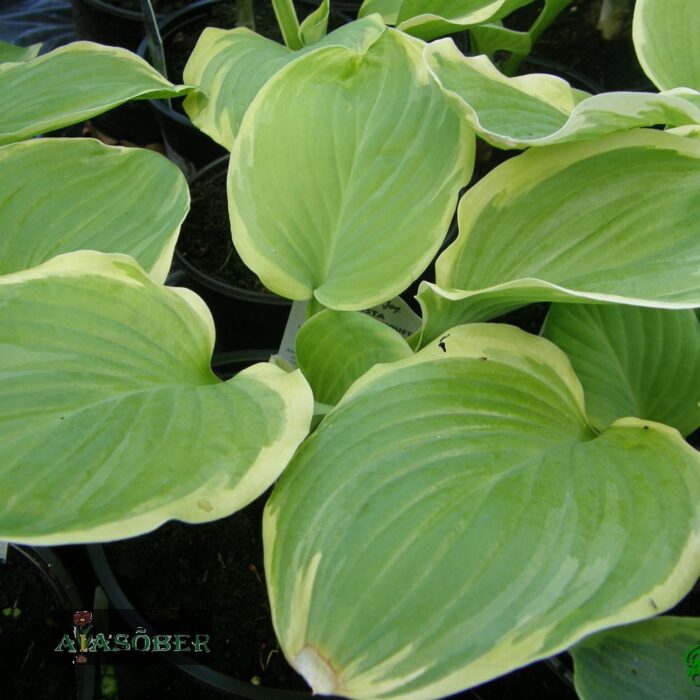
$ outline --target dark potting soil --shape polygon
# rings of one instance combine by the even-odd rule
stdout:
[[[557,18],[554,22],[540,37],[533,48],[532,55],[555,62],[567,70],[580,73],[594,81],[605,91],[624,90],[656,92],[656,89],[643,72],[637,59],[631,37],[631,25],[634,2],[630,2],[630,11],[620,35],[607,41],[596,28],[602,0],[574,0]],[[540,0],[514,13],[503,22],[509,27],[523,31],[529,29],[544,3]],[[524,63],[520,72],[524,73],[557,71]]]
[[[172,522],[147,535],[106,545],[105,552],[116,576],[135,608],[157,629],[159,621],[167,621],[175,610],[188,611],[205,610],[211,613],[211,666],[224,673],[257,685],[294,690],[308,690],[306,684],[287,663],[279,649],[272,625],[264,578],[261,522],[264,504],[267,498],[266,494],[237,513],[213,523],[194,525]]]
[[[534,335],[538,335],[541,329],[548,312],[550,306],[550,302],[540,302],[528,305],[507,313],[492,320],[496,323],[503,323],[515,326],[525,331]]]
[[[169,79],[176,83],[181,82],[183,69],[205,27],[215,27],[223,29],[235,28],[237,15],[234,2],[215,3],[210,8],[202,8],[198,14],[198,19],[191,22],[174,33],[164,37],[164,47]],[[255,31],[263,36],[283,44],[282,36],[271,3],[266,1],[254,3],[254,11]],[[308,3],[295,3],[300,23],[314,9],[313,5]],[[332,14],[329,20],[329,31],[343,24],[345,19]]]
[[[10,550],[5,564],[0,564],[0,666],[3,670],[0,685],[2,699],[25,698],[35,700],[63,700],[74,699],[76,694],[76,678],[70,659],[56,660],[54,651],[64,634],[72,632],[70,612],[63,609],[60,601],[32,564],[16,551]]]
[[[163,38],[168,76],[171,81],[177,83],[182,82],[182,74],[185,66],[203,30],[208,27],[214,27],[222,29],[231,29],[235,27],[237,15],[234,2],[228,2],[216,3],[206,8],[201,8],[197,13],[196,17],[173,33],[166,32]],[[271,3],[267,2],[259,2],[255,4],[254,13],[255,24],[257,32],[271,39],[278,41],[282,40]]]
[[[248,269],[239,257],[232,243],[228,213],[226,190],[226,169],[208,178],[201,178],[191,183],[190,188],[192,200],[190,211],[182,227],[178,243],[178,250],[182,256],[196,268],[213,278],[234,287],[255,292],[270,293],[253,272]]]

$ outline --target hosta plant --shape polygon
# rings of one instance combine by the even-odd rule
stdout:
[[[700,574],[700,455],[683,438],[698,428],[700,264],[700,143],[684,134],[699,124],[697,83],[659,83],[660,94],[585,96],[554,77],[507,79],[488,60],[462,58],[447,41],[431,45],[370,15],[300,47],[278,45],[245,29],[205,31],[185,70],[185,82],[199,88],[184,103],[194,122],[231,150],[228,190],[233,240],[244,261],[273,292],[307,303],[308,318],[297,339],[300,374],[261,364],[223,384],[210,375],[211,322],[201,302],[187,291],[165,289],[128,255],[76,252],[34,262],[1,278],[3,413],[0,464],[7,489],[0,519],[0,536],[27,542],[72,542],[116,539],[151,530],[170,517],[195,522],[227,515],[264,490],[283,470],[264,515],[265,565],[274,624],[284,655],[317,692],[357,698],[440,698],[569,648],[576,660],[580,697],[593,699],[603,684],[624,699],[625,681],[608,672],[600,650],[613,644],[620,659],[653,653],[653,644],[672,638],[679,649],[696,628],[685,620],[644,621],[670,609],[688,593]],[[459,237],[438,257],[435,282],[421,284],[422,328],[409,341],[359,311],[392,298],[420,276],[440,248],[460,190],[470,179],[476,133],[500,147],[526,149],[473,186],[458,205]],[[540,337],[492,319],[530,302],[553,302]],[[327,414],[310,436],[312,396]],[[640,128],[659,124],[684,131],[676,133]]]

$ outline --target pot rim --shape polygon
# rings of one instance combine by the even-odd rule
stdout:
[[[542,68],[555,71],[557,76],[567,79],[570,83],[573,81],[578,83],[584,89],[595,95],[604,92],[603,88],[595,81],[584,74],[566,67],[556,61],[530,54],[523,59],[522,63],[531,65],[537,68]]]
[[[84,603],[72,578],[64,566],[55,550],[50,547],[37,547],[26,545],[21,545],[10,542],[7,550],[20,555],[38,571],[44,581],[58,600],[61,607],[74,611],[86,609]],[[87,664],[82,666],[75,666],[76,688],[76,700],[88,700],[94,697],[96,680],[96,666]]]
[[[128,10],[114,5],[104,0],[80,0],[80,1],[101,11],[111,15],[116,16],[122,19],[128,20],[142,24],[143,22],[143,17],[142,13],[134,10]]]
[[[270,305],[291,307],[292,301],[271,292],[267,293],[250,290],[235,286],[219,280],[202,271],[185,258],[175,245],[174,256],[178,263],[182,267],[185,274],[210,290],[230,298],[248,302]],[[225,154],[200,169],[189,180],[190,185],[213,174],[218,176],[218,171],[228,167],[229,155]]]

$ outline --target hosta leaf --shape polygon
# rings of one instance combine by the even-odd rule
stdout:
[[[700,26],[700,4],[695,0],[636,0],[633,24],[633,39],[639,61],[645,73],[661,91],[676,87],[688,87],[700,91],[700,36],[697,31]]]
[[[451,329],[444,337],[408,360],[375,367],[354,385],[300,449],[275,489],[264,514],[265,566],[275,628],[285,655],[318,692],[357,698],[393,698],[431,700],[480,683],[561,650],[598,629],[646,618],[672,606],[688,592],[700,572],[700,455],[667,426],[625,418],[597,436],[585,421],[581,388],[564,354],[547,341],[507,326],[480,324]]]
[[[42,43],[34,44],[27,47],[19,46],[0,40],[0,63],[9,62],[22,62],[36,57],[41,49]]]
[[[700,124],[696,125],[689,125],[681,127],[675,127],[667,130],[670,133],[680,135],[690,138],[700,139]]]
[[[696,103],[699,94],[687,89],[679,89],[660,94],[629,92],[600,94],[585,99],[564,80],[547,74],[536,74],[510,78],[505,77],[486,56],[465,57],[450,40],[444,40],[425,46],[425,58],[431,72],[456,107],[482,138],[501,148],[522,148],[598,137],[605,134],[641,126],[666,125],[676,126],[700,123],[700,103]]]
[[[148,150],[108,147],[92,139],[38,139],[0,147],[0,274],[16,272],[39,264],[58,254],[87,249],[110,253],[124,253],[134,257],[155,281],[164,282],[169,269],[180,225],[188,210],[189,196],[186,182],[178,168],[161,156]]]
[[[568,355],[585,391],[587,412],[596,427],[604,428],[619,418],[630,416],[653,420],[675,427],[685,436],[700,426],[700,326],[693,310],[675,311],[616,305],[586,305],[554,304],[549,312],[542,333]]]
[[[367,16],[375,12],[381,14],[386,23],[397,25],[401,30],[424,39],[430,39],[459,31],[464,28],[495,21],[528,4],[534,0],[442,0],[438,3],[434,0],[364,0],[359,12],[360,17]]]
[[[614,628],[588,637],[571,649],[575,664],[575,683],[578,696],[584,700],[695,700],[698,696],[698,685],[700,681],[700,619],[663,616],[645,622]],[[689,659],[689,654],[694,648],[696,652]],[[691,667],[697,675],[692,676]]]
[[[299,28],[299,39],[303,46],[308,46],[316,43],[322,39],[326,34],[328,26],[329,12],[329,0],[321,0],[319,6],[304,19]]]
[[[351,384],[378,363],[392,362],[409,357],[412,353],[407,343],[399,333],[384,323],[358,312],[341,312],[324,310],[311,318],[302,326],[296,340],[296,356],[298,365],[311,385],[316,401],[329,404],[337,403]]]
[[[358,12],[358,17],[363,18],[375,13],[380,14],[385,24],[396,25],[398,20],[398,16],[403,0],[364,0]]]
[[[290,60],[294,53],[285,46],[257,34],[246,28],[227,30],[209,27],[203,31],[184,69],[183,78],[187,83],[200,87],[201,91],[193,92],[185,98],[184,108],[191,120],[197,127],[226,148],[231,149],[236,134],[243,116],[253,98],[268,79]]]
[[[189,59],[184,71],[184,81],[203,89],[189,94],[184,102],[185,111],[196,126],[226,148],[231,149],[243,117],[254,97],[267,81],[284,66],[296,58],[320,47],[335,45],[348,46],[360,50],[374,42],[384,30],[384,25],[375,17],[345,25],[322,39],[317,44],[295,51],[244,28],[225,30],[214,28],[205,29]]]
[[[530,4],[534,0],[442,0],[438,3],[433,0],[403,0],[398,17],[398,28],[413,35],[427,40],[453,33],[468,27],[495,21],[507,16],[520,7]]]
[[[484,54],[491,57],[498,51],[507,51],[525,55],[529,54],[532,48],[532,40],[529,33],[508,29],[499,22],[495,22],[470,28],[469,35],[475,54]]]
[[[699,91],[687,88],[678,88],[668,92],[673,92],[679,94],[683,94],[683,98],[693,104],[700,109],[700,93]]]
[[[692,308],[700,305],[700,204],[700,144],[696,140],[651,130],[639,130],[590,141],[531,150],[497,167],[462,198],[459,210],[459,238],[437,259],[437,285],[423,284],[419,294],[425,317],[424,342],[459,323],[492,318],[508,310],[534,301],[611,302],[662,308]]]
[[[3,110],[0,116],[0,144],[21,140],[92,117],[132,99],[172,97],[190,92],[190,87],[174,86],[141,58],[124,49],[80,41],[58,48],[42,56],[27,61],[0,64],[0,91],[3,96]]]
[[[63,255],[31,270],[0,278],[0,510],[0,540],[45,544],[112,540],[148,532],[170,518],[199,523],[228,515],[258,497],[277,477],[308,430],[312,412],[312,395],[300,372],[289,374],[269,364],[255,365],[225,383],[216,379],[209,367],[213,343],[213,321],[202,301],[188,290],[175,290],[157,285],[128,257],[85,252]]]
[[[365,52],[336,47],[315,50],[279,71],[262,89],[246,113],[231,155],[228,184],[230,216],[234,243],[244,261],[274,293],[293,299],[308,299],[313,296],[325,306],[340,310],[361,310],[395,297],[420,275],[436,252],[446,234],[460,188],[469,178],[473,162],[474,135],[445,102],[440,90],[430,79],[420,57],[422,43],[394,30],[387,30]],[[284,144],[284,157],[280,158],[280,144]]]

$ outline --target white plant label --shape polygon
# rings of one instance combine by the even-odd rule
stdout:
[[[419,329],[421,325],[421,319],[400,296],[364,311],[364,313],[376,319],[381,321],[401,334],[403,338],[407,338]]]
[[[296,335],[306,319],[306,313],[307,301],[294,301],[292,305],[286,326],[283,335],[278,353],[272,356],[271,361],[275,361],[284,368],[286,362],[292,369],[297,368],[295,348]]]

